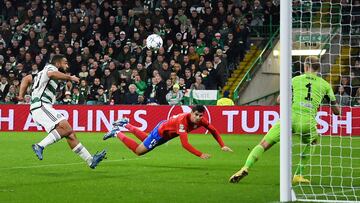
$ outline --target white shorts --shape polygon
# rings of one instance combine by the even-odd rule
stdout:
[[[46,132],[50,133],[56,126],[59,122],[65,119],[66,119],[62,114],[58,112],[49,104],[46,104],[42,103],[44,104],[40,107],[36,109],[31,111],[32,117],[35,122],[39,125],[45,128]]]

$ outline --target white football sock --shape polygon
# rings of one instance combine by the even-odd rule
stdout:
[[[72,151],[73,151],[77,154],[84,160],[86,161],[89,166],[91,165],[93,157],[92,156],[84,146],[83,146],[80,142],[77,146],[72,149]]]
[[[40,142],[37,144],[44,148],[56,142],[61,139],[61,137],[55,128],[54,130],[53,130]]]

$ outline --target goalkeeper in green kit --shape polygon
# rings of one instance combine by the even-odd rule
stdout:
[[[292,79],[293,98],[292,107],[292,132],[295,134],[299,134],[302,142],[305,146],[301,153],[300,162],[295,172],[293,179],[293,183],[310,183],[310,180],[303,177],[303,173],[304,167],[307,163],[310,157],[311,152],[310,148],[317,143],[318,135],[316,127],[317,123],[315,119],[317,111],[323,99],[325,98],[329,100],[331,105],[331,108],[334,114],[339,115],[340,113],[340,109],[337,104],[333,91],[329,83],[317,75],[317,74],[320,69],[319,59],[313,55],[305,59],[304,66],[304,74],[297,76]],[[264,152],[280,141],[280,122],[277,122],[268,132],[257,146],[255,146],[248,156],[244,166],[238,172],[231,176],[229,181],[232,183],[237,183],[243,178],[248,175],[250,169],[257,160],[261,157]]]

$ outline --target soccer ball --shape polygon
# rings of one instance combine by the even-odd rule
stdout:
[[[152,34],[148,36],[146,40],[146,44],[147,48],[157,50],[161,47],[162,47],[163,43],[163,42],[162,38],[158,35],[156,34]]]

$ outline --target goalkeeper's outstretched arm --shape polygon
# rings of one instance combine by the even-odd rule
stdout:
[[[331,108],[332,112],[336,115],[340,115],[341,114],[341,110],[337,102],[335,101],[331,101]]]

